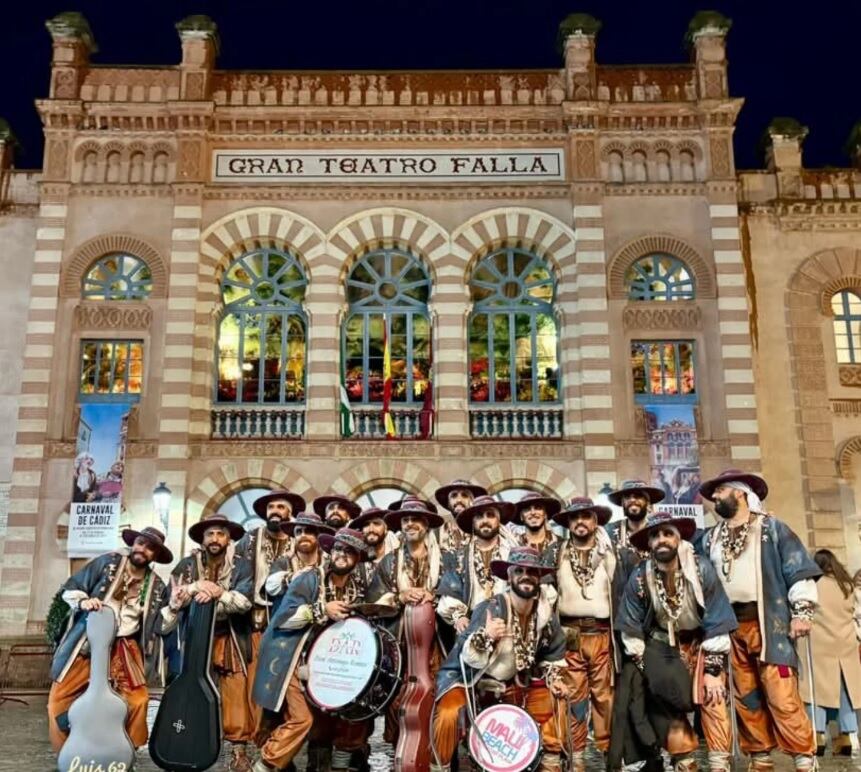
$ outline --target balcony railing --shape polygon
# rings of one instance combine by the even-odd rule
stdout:
[[[470,407],[470,433],[473,438],[500,439],[558,439],[563,437],[563,412],[561,408],[555,407],[515,408],[487,408]]]
[[[361,407],[355,406],[352,411],[355,425],[355,429],[351,439],[384,439],[386,435],[380,407]],[[401,439],[421,439],[420,409],[393,409],[391,413],[395,427],[397,437]]]
[[[258,438],[300,439],[304,436],[305,426],[305,407],[288,408],[280,405],[271,407],[254,407],[224,406],[212,407],[211,414],[212,439]]]

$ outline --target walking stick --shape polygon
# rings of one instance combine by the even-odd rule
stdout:
[[[813,667],[813,656],[811,635],[808,633],[806,640],[807,667],[809,678],[809,686],[811,713],[811,721],[814,737],[814,745],[816,736],[816,724],[815,720],[816,712],[815,687]],[[813,770],[819,769],[818,759],[814,752],[813,759]]]
[[[738,727],[736,710],[735,706],[734,683],[734,673],[732,663],[732,652],[727,653],[728,677],[728,689],[730,718],[732,737],[732,761],[733,769],[745,761],[738,742]]]

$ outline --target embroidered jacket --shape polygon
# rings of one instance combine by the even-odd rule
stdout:
[[[236,544],[236,553],[247,560],[252,571],[253,585],[251,621],[253,629],[258,631],[264,629],[269,619],[270,607],[270,601],[263,589],[264,584],[272,569],[272,564],[282,557],[292,553],[292,539],[288,538],[276,543],[283,544],[281,556],[272,562],[266,552],[266,544],[276,541],[267,538],[267,526],[261,526],[255,530],[247,532]]]

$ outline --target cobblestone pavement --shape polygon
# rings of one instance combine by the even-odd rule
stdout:
[[[33,697],[28,699],[28,705],[6,702],[0,706],[0,772],[51,772],[56,769],[47,734],[46,697]],[[371,768],[376,772],[392,769],[392,749],[381,741],[381,726],[371,740],[372,753]],[[857,754],[852,758],[832,758],[828,756],[820,760],[822,772],[861,772],[861,758]],[[143,751],[134,772],[157,772],[157,768]],[[791,760],[775,752],[776,772],[792,772]],[[603,765],[598,754],[592,753],[588,765],[590,772],[603,772]],[[304,753],[296,759],[297,768],[303,771],[305,762]],[[226,762],[213,767],[214,771],[226,770]],[[709,769],[703,757],[700,766],[701,771]]]

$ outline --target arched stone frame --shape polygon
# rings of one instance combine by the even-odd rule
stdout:
[[[836,467],[839,474],[842,479],[850,483],[855,481],[855,474],[852,468],[853,464],[853,457],[857,454],[861,453],[861,436],[855,436],[845,441],[838,447],[836,455]]]
[[[621,247],[609,261],[607,271],[608,297],[612,300],[628,300],[628,289],[625,282],[626,273],[632,264],[641,258],[654,253],[665,253],[679,259],[687,265],[694,279],[695,287],[695,300],[712,299],[716,298],[716,285],[713,271],[696,249],[680,238],[667,234],[654,234],[635,238]]]
[[[424,497],[432,498],[433,492],[442,485],[437,478],[424,467],[408,461],[396,458],[380,458],[370,460],[349,468],[330,484],[329,491],[355,498],[373,487],[384,485],[402,486],[411,492]]]
[[[471,475],[471,480],[493,493],[505,487],[532,487],[565,501],[580,494],[574,482],[558,469],[533,459],[523,459],[521,460],[502,460],[488,465]]]
[[[627,149],[624,143],[614,139],[603,146],[600,153],[600,158],[602,179],[617,184],[624,183],[626,180],[625,157]],[[615,153],[619,155],[621,166],[622,180],[610,180],[610,156]]]
[[[831,303],[833,296],[844,290],[853,290],[861,296],[861,270],[853,275],[841,277],[832,280],[822,289],[820,301],[821,305],[821,311],[824,316],[833,317],[834,315]]]
[[[686,151],[691,153],[693,160],[693,170],[694,182],[698,181],[703,178],[701,171],[704,161],[703,150],[699,144],[691,140],[683,140],[675,146],[673,157],[676,169],[679,173],[679,178],[681,181],[680,170],[681,152]]]
[[[137,257],[146,262],[152,275],[153,287],[149,299],[166,298],[168,281],[167,264],[158,250],[145,240],[133,234],[116,233],[98,236],[88,240],[75,249],[63,269],[60,284],[60,296],[64,298],[80,298],[84,277],[95,261],[111,253],[126,253]]]

